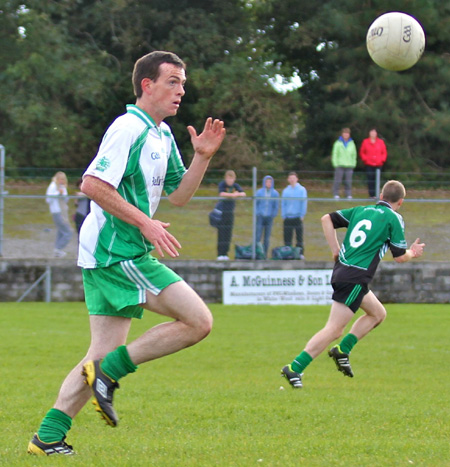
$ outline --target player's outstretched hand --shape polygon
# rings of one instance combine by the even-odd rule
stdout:
[[[420,239],[418,237],[412,245],[411,244],[410,250],[413,252],[414,256],[414,257],[418,257],[422,256],[424,249],[425,245],[424,243],[420,243]]]
[[[218,119],[213,120],[210,116],[206,121],[202,133],[198,136],[194,127],[190,126],[187,127],[195,153],[196,153],[209,160],[217,151],[222,143],[226,133],[226,129],[224,127],[224,122]]]
[[[149,219],[149,221],[141,230],[142,235],[150,241],[154,245],[155,249],[160,256],[164,258],[164,251],[174,258],[179,256],[179,252],[176,250],[181,248],[181,245],[175,237],[166,230],[171,224],[159,221],[160,220]]]

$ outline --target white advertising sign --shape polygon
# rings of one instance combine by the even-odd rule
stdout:
[[[330,283],[332,270],[322,270],[306,270],[238,271],[224,271],[222,279],[223,291],[223,304],[274,304],[313,305],[331,304],[332,288]]]

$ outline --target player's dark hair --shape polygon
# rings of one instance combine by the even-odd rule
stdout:
[[[391,203],[395,203],[402,199],[406,197],[406,191],[404,186],[401,182],[394,180],[390,180],[384,184],[382,190],[383,200]]]
[[[185,63],[174,53],[165,51],[154,51],[142,57],[136,61],[133,72],[132,79],[135,97],[140,98],[142,95],[142,90],[141,83],[144,78],[150,78],[153,82],[157,80],[160,74],[160,65],[164,63],[172,64],[181,68],[186,69]]]
[[[298,176],[296,172],[294,171],[292,171],[288,173],[288,176],[293,175],[295,175],[298,179]]]

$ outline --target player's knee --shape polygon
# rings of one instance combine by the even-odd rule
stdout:
[[[190,322],[184,322],[190,327],[190,333],[192,340],[190,346],[200,341],[208,336],[211,331],[213,323],[213,318],[211,312],[206,308],[200,312],[196,313],[195,319],[191,319]]]
[[[201,318],[198,324],[197,325],[197,329],[199,337],[199,340],[201,340],[208,336],[212,329],[213,322],[213,318],[211,313],[208,309],[207,311],[203,313]]]
[[[387,313],[385,308],[383,307],[385,306],[381,306],[379,310],[377,310],[377,312],[375,316],[376,322],[375,327],[379,325],[385,320]]]

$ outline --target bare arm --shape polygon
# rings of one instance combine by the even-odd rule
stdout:
[[[131,225],[138,227],[144,237],[148,239],[154,246],[159,255],[164,257],[164,250],[172,257],[180,256],[176,248],[181,248],[181,246],[174,236],[165,230],[171,225],[157,220],[153,220],[137,208],[126,201],[117,191],[113,186],[93,176],[86,176],[81,186],[81,191],[96,203],[104,210],[114,216]]]
[[[207,118],[202,134],[198,135],[195,129],[191,126],[187,127],[191,137],[191,141],[194,149],[194,156],[190,166],[183,178],[178,188],[168,196],[169,201],[176,206],[184,206],[192,197],[198,188],[202,180],[211,159],[217,151],[222,143],[226,132],[223,121],[217,119]]]
[[[227,192],[221,192],[220,191],[219,196],[224,197],[234,198],[237,197],[245,197],[246,195],[246,193],[244,192],[240,192],[236,191],[231,193]]]
[[[422,256],[425,245],[424,243],[419,243],[421,239],[417,238],[413,244],[411,245],[410,249],[407,249],[404,255],[394,258],[395,262],[402,263],[407,262],[414,258],[416,258]]]
[[[340,248],[335,229],[333,223],[329,214],[326,214],[321,218],[322,226],[324,233],[326,239],[330,247],[332,254],[333,258],[335,261],[338,259]]]

